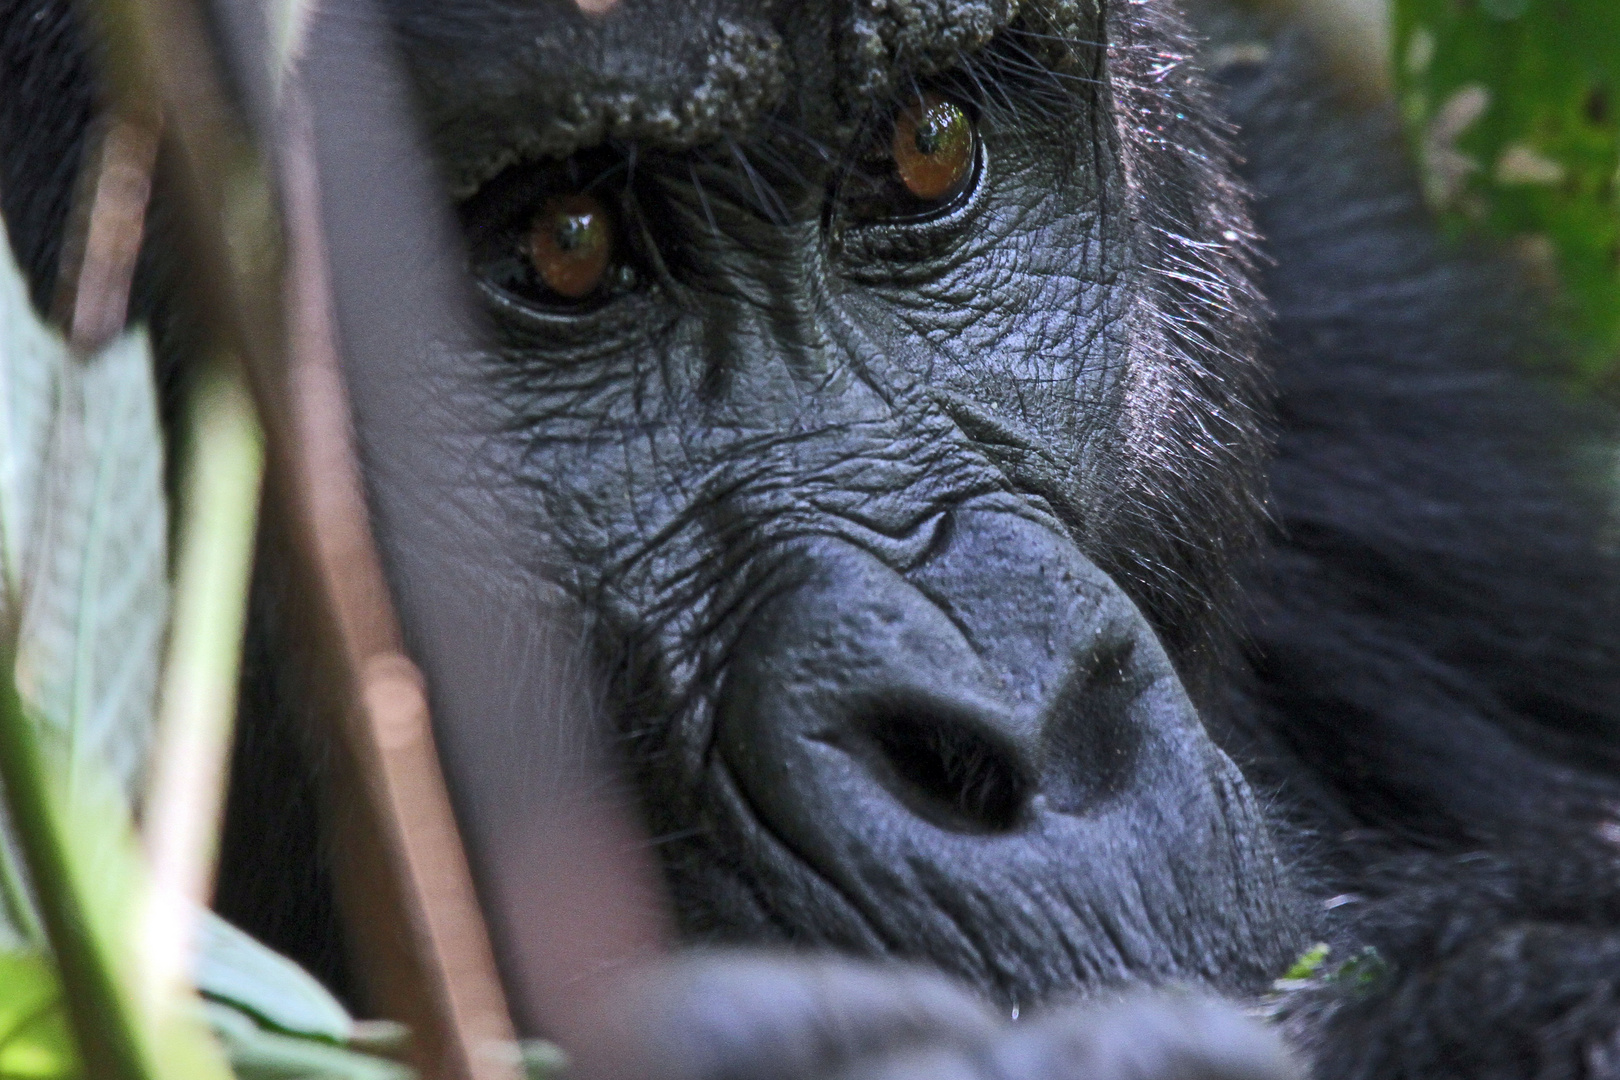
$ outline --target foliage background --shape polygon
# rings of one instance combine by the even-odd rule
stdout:
[[[1394,0],[1391,13],[1393,65],[1398,102],[1423,178],[1426,195],[1453,237],[1478,229],[1508,241],[1555,296],[1575,354],[1570,379],[1576,387],[1620,398],[1620,0]]]

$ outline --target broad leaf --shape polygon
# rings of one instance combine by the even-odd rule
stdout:
[[[33,311],[9,245],[0,230],[0,415],[0,549],[4,556],[0,614],[0,777],[4,778],[6,899],[13,940],[26,934],[39,953],[46,939],[86,1070],[98,1076],[151,1080],[225,1080],[226,1063],[182,994],[147,984],[134,949],[135,919],[148,893],[131,819],[132,795],[150,736],[166,615],[166,513],[150,351],[144,333],[127,334],[93,356],[77,356]],[[5,1007],[29,999],[34,983],[0,984]],[[26,862],[33,881],[26,896],[18,868]]]
[[[79,1076],[79,1064],[63,1007],[57,978],[49,959],[37,952],[0,951],[0,1080],[71,1080]]]
[[[39,320],[0,223],[0,632],[15,636],[17,693],[58,749],[70,784],[83,763],[112,776],[128,805],[149,744],[166,614],[166,511],[162,481],[163,448],[157,418],[149,345],[144,331],[126,334],[93,357],[75,357],[60,334]],[[40,941],[10,827],[0,819],[0,878],[5,906],[0,942]]]
[[[122,336],[93,358],[65,358],[58,366],[56,406],[38,505],[27,512],[33,529],[27,540],[17,664],[18,691],[62,739],[71,762],[93,759],[110,770],[131,797],[149,742],[166,617],[166,520],[162,473],[162,444],[156,412],[150,351],[144,331]]]
[[[247,1014],[217,1002],[208,1005],[209,1018],[216,1033],[225,1047],[238,1080],[412,1080],[415,1071],[395,1061],[359,1052],[323,1041],[284,1034],[260,1026]]]

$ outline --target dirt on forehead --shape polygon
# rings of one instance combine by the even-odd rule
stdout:
[[[842,61],[844,84],[851,99],[858,102],[891,93],[895,79],[902,74],[928,75],[952,65],[961,55],[981,48],[1018,14],[1021,0],[856,0],[852,7]]]
[[[505,167],[523,160],[556,159],[609,141],[675,150],[742,136],[762,117],[777,110],[787,95],[829,112],[822,120],[858,115],[894,92],[901,80],[938,73],[984,45],[1015,19],[1049,41],[1095,23],[1096,0],[860,0],[836,5],[817,0],[623,0],[603,18],[582,17],[571,5],[482,0],[419,15],[418,0],[396,0],[400,29],[453,196],[464,198]]]

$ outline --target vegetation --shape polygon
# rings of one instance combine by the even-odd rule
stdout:
[[[1393,0],[1393,67],[1399,103],[1431,202],[1454,235],[1478,229],[1509,241],[1559,299],[1576,353],[1575,384],[1612,394],[1620,384],[1620,4],[1601,0]]]

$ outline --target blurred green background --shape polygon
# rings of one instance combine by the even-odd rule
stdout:
[[[1320,29],[1339,37],[1341,54],[1388,71],[1428,199],[1454,237],[1477,230],[1507,242],[1554,297],[1573,354],[1566,378],[1574,388],[1620,401],[1620,0],[1390,0],[1331,0],[1302,0]],[[1376,56],[1380,29],[1389,53]]]

